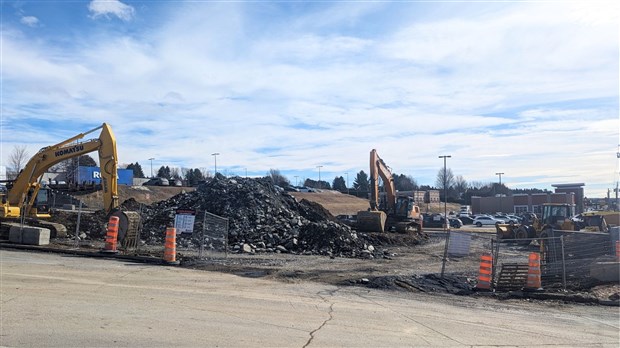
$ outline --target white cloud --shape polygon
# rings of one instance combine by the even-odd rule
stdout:
[[[339,3],[336,20],[327,17],[328,10],[291,20],[272,18],[255,26],[257,19],[248,20],[244,7],[257,4],[197,2],[172,7],[156,28],[130,36],[112,33],[92,39],[86,36],[68,48],[3,32],[5,90],[3,116],[7,124],[20,124],[27,116],[49,122],[110,122],[117,136],[121,163],[140,162],[144,167],[153,156],[162,164],[174,163],[195,168],[212,167],[212,152],[220,152],[218,167],[241,167],[262,175],[272,168],[303,171],[312,175],[320,163],[325,177],[367,170],[368,152],[374,147],[396,172],[414,175],[421,184],[432,184],[442,163],[436,155],[452,154],[447,165],[470,181],[493,181],[497,171],[505,172],[508,186],[535,183],[543,189],[568,177],[588,183],[585,189],[600,192],[609,182],[609,166],[616,163],[601,150],[617,145],[619,123],[616,105],[599,105],[597,101],[618,97],[617,21],[597,20],[596,13],[581,17],[565,9],[549,17],[549,11],[533,11],[529,5],[516,5],[496,16],[464,16],[460,19],[430,18],[386,31],[385,38],[356,36],[355,30],[337,30],[338,21],[354,27],[372,12],[367,6],[347,19],[346,5]],[[133,8],[122,16],[124,3],[115,2],[91,2],[93,16],[133,17]],[[41,148],[87,129],[73,128],[39,140]],[[28,126],[13,133],[3,130],[6,147],[28,137]]]
[[[39,24],[39,20],[37,17],[31,16],[23,16],[20,20],[21,23],[30,27],[37,27]]]
[[[128,21],[132,19],[135,11],[133,7],[125,4],[120,1],[116,0],[94,0],[89,3],[88,8],[91,13],[93,18],[96,18],[102,16],[108,17],[109,15],[113,15],[124,21]]]

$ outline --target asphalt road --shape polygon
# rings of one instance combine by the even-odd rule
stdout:
[[[619,308],[521,301],[501,302],[492,299],[425,295],[400,292],[387,292],[355,287],[339,287],[307,282],[285,283],[256,278],[245,278],[227,274],[70,256],[7,250],[0,250],[1,323],[0,345],[14,347],[109,347],[254,347],[258,346],[281,347],[378,347],[423,346],[453,347],[470,346],[542,346],[619,347]]]

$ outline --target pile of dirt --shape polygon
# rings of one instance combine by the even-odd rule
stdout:
[[[229,219],[229,247],[240,252],[287,252],[345,257],[365,257],[370,258],[383,255],[371,245],[363,240],[347,226],[334,220],[333,216],[319,205],[304,200],[297,202],[291,195],[276,188],[269,179],[230,178],[219,175],[198,187],[196,191],[182,193],[169,199],[143,208],[143,229],[141,238],[149,244],[162,243],[164,235],[163,231],[174,223],[176,209],[191,209],[197,211],[198,216],[205,211]],[[198,247],[200,234],[196,233],[191,236],[180,236],[179,244],[186,247]],[[195,230],[202,231],[202,220],[196,218]]]

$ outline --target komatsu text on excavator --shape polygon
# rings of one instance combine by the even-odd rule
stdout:
[[[409,228],[418,232],[422,232],[422,221],[419,206],[416,205],[412,197],[398,196],[396,192],[392,173],[382,159],[378,156],[377,152],[374,148],[370,153],[370,209],[367,211],[362,211],[358,212],[356,225],[358,230],[368,232],[383,232],[393,230],[400,232],[406,232]],[[381,177],[385,191],[385,200],[381,201],[379,193],[379,177]]]
[[[136,236],[141,216],[136,212],[120,211],[117,183],[117,171],[118,161],[115,137],[109,125],[105,123],[100,126],[54,145],[42,148],[29,160],[24,168],[15,179],[7,184],[8,191],[0,194],[2,203],[0,214],[3,222],[12,219],[20,219],[25,222],[44,226],[50,228],[53,236],[63,237],[66,233],[64,226],[40,220],[51,217],[48,202],[49,190],[41,184],[42,175],[52,166],[62,161],[83,155],[90,152],[98,151],[101,170],[101,178],[105,213],[119,217],[119,241]],[[98,130],[102,130],[99,137],[79,143],[73,143]]]

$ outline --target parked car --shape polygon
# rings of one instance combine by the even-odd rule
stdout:
[[[498,214],[497,214],[493,216],[495,219],[502,220],[506,223],[511,224],[517,224],[519,223],[518,219],[509,217],[508,215]]]
[[[458,218],[462,223],[464,225],[472,225],[474,219],[472,217],[466,216],[462,216]]]
[[[284,190],[288,192],[300,192],[300,190],[296,187],[291,185],[287,185],[289,186],[284,187]]]
[[[484,225],[494,225],[498,223],[502,224],[506,222],[503,220],[497,219],[493,217],[480,215],[481,216],[477,216],[473,221],[473,224],[477,226],[478,227],[480,227]]]
[[[169,182],[168,179],[164,178],[156,177],[157,178],[152,178],[143,184],[143,185],[150,186],[169,186]]]
[[[441,228],[444,226],[445,220],[444,216],[440,214],[423,214],[423,226],[431,228]],[[454,228],[458,228],[462,227],[463,223],[457,218],[449,218],[450,227]]]
[[[299,187],[296,188],[300,191],[298,192],[316,192],[316,190],[315,189],[303,186]]]

